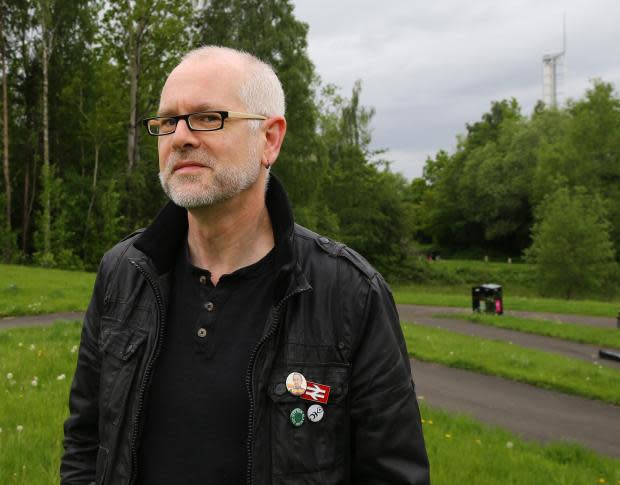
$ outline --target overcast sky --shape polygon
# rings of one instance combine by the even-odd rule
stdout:
[[[528,116],[542,93],[542,55],[562,50],[562,16],[566,13],[567,47],[564,82],[560,85],[561,99],[582,97],[592,78],[602,78],[620,89],[620,0],[474,0],[438,0],[431,2],[408,0],[294,0],[296,17],[309,25],[308,48],[310,57],[324,83],[332,83],[342,88],[342,94],[349,95],[355,79],[363,79],[362,104],[376,108],[373,124],[373,148],[389,148],[387,157],[393,161],[392,169],[412,178],[420,176],[427,156],[433,156],[439,149],[454,150],[456,135],[465,131],[465,123],[475,122],[489,109],[491,101],[515,97]]]

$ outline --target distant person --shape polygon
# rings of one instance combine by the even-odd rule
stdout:
[[[129,236],[104,255],[84,323],[76,373],[72,384],[61,468],[62,484],[146,485],[331,484],[429,484],[429,468],[407,352],[393,299],[384,280],[363,258],[350,249],[295,224],[287,195],[277,178],[269,175],[285,137],[284,94],[274,70],[249,54],[219,47],[206,47],[188,53],[168,77],[162,91],[157,116],[144,120],[147,131],[157,138],[161,186],[171,200],[148,227]]]

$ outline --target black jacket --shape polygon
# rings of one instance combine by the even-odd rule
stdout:
[[[392,296],[384,280],[363,258],[348,248],[294,224],[288,199],[280,183],[272,176],[266,198],[276,241],[276,297],[262,336],[251,357],[246,379],[250,408],[247,448],[248,456],[247,481],[254,484],[429,484],[429,468],[407,352]],[[170,271],[187,229],[186,210],[169,203],[150,226],[119,243],[103,257],[83,327],[76,373],[72,385],[61,467],[62,484],[131,484],[135,479],[139,443],[151,374],[165,337],[167,300],[170,288]],[[282,385],[292,371],[301,372],[308,380],[332,386],[323,421],[293,427],[289,412],[301,402]]]

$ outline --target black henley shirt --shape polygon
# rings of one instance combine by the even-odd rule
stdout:
[[[273,300],[275,267],[273,250],[259,262],[222,277],[216,286],[212,285],[209,271],[195,267],[189,262],[187,243],[176,260],[163,347],[155,367],[146,404],[145,420],[139,455],[139,483],[143,485],[197,484],[224,485],[244,483],[247,463],[246,446],[248,427],[249,399],[245,385],[250,355],[262,334]]]

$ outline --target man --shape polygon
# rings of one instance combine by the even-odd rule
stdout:
[[[158,116],[144,121],[150,134],[158,137],[160,181],[171,201],[149,227],[130,236],[104,255],[84,324],[76,372],[72,386],[61,468],[62,484],[324,484],[421,484],[429,482],[428,464],[409,362],[393,299],[382,277],[352,250],[295,225],[284,189],[268,171],[277,158],[285,135],[284,96],[280,83],[271,68],[250,55],[225,48],[207,47],[189,53],[169,76],[162,90]]]

